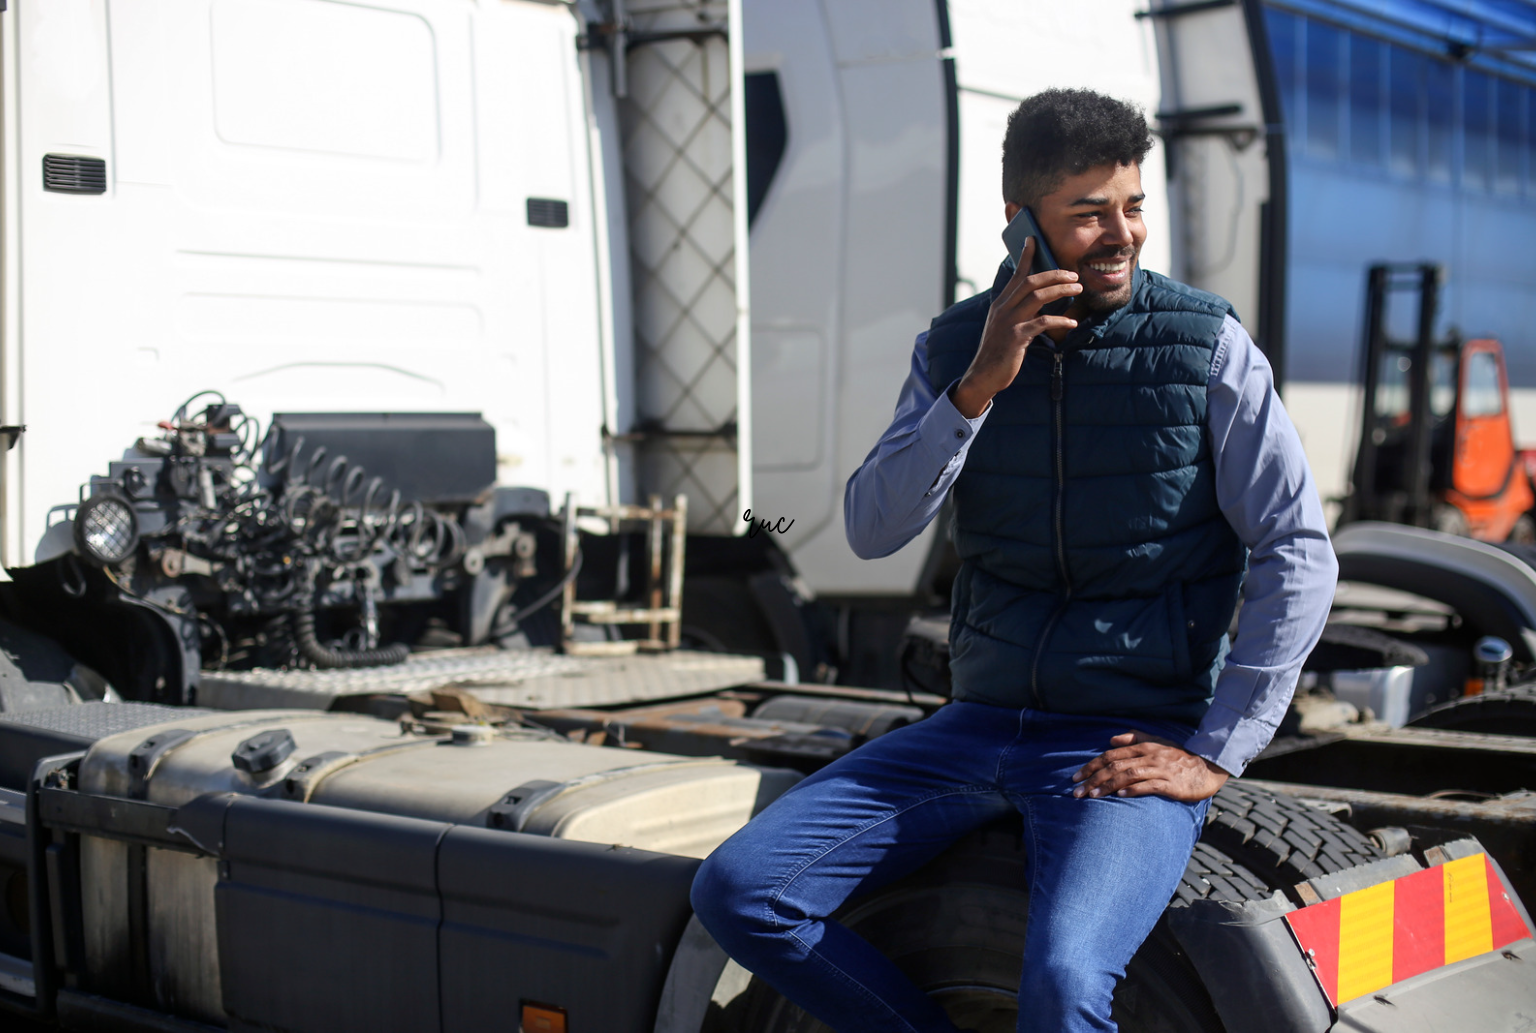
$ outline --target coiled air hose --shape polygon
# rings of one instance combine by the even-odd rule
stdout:
[[[402,642],[376,648],[355,650],[330,648],[320,643],[315,630],[315,613],[312,605],[307,605],[293,613],[293,630],[300,655],[320,669],[351,669],[390,666],[404,662],[409,657],[409,647]]]

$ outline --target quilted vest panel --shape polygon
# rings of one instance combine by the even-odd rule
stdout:
[[[1221,299],[1138,268],[1130,303],[1054,344],[1042,336],[1030,345],[1015,383],[997,396],[952,490],[954,514],[951,532],[963,564],[952,594],[951,663],[956,699],[1079,714],[1135,716],[1197,723],[1210,703],[1246,563],[1246,551],[1219,510],[1206,426],[1206,393],[1212,357],[1229,306]],[[963,374],[978,348],[990,298],[1012,271],[1005,266],[992,290],[951,308],[932,323],[927,340],[930,383],[941,392]]]

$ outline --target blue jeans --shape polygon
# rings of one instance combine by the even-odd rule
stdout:
[[[795,1003],[841,1033],[956,1033],[945,1012],[871,945],[828,917],[846,901],[913,872],[959,837],[1015,807],[1023,816],[1030,902],[1020,999],[1020,1033],[1075,1033],[1116,1029],[1110,1015],[1114,985],[1170,900],[1200,832],[1208,801],[1188,805],[1160,797],[1076,799],[1071,774],[1108,747],[1111,736],[1135,728],[1182,742],[1192,730],[1181,724],[1083,717],[951,702],[929,718],[869,742],[795,786],[706,859],[693,883],[692,900],[697,916],[726,952]]]

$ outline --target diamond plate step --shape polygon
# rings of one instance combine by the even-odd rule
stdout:
[[[303,670],[203,671],[196,699],[200,706],[229,710],[276,708],[325,709],[340,696],[419,692],[452,687],[468,689],[483,702],[534,709],[600,706],[679,697],[724,689],[765,678],[764,661],[756,657],[686,651],[611,657],[572,657],[541,650],[506,650],[486,647],[419,653],[398,666],[355,670]]]

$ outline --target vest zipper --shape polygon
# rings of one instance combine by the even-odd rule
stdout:
[[[1031,675],[1031,694],[1037,709],[1043,709],[1039,683],[1040,660],[1051,633],[1071,598],[1072,589],[1064,542],[1064,493],[1065,489],[1063,396],[1064,392],[1064,352],[1058,346],[1053,352],[1053,363],[1050,388],[1054,429],[1054,466],[1056,486],[1053,508],[1053,519],[1056,559],[1063,586],[1062,597],[1046,622],[1036,646]]]

